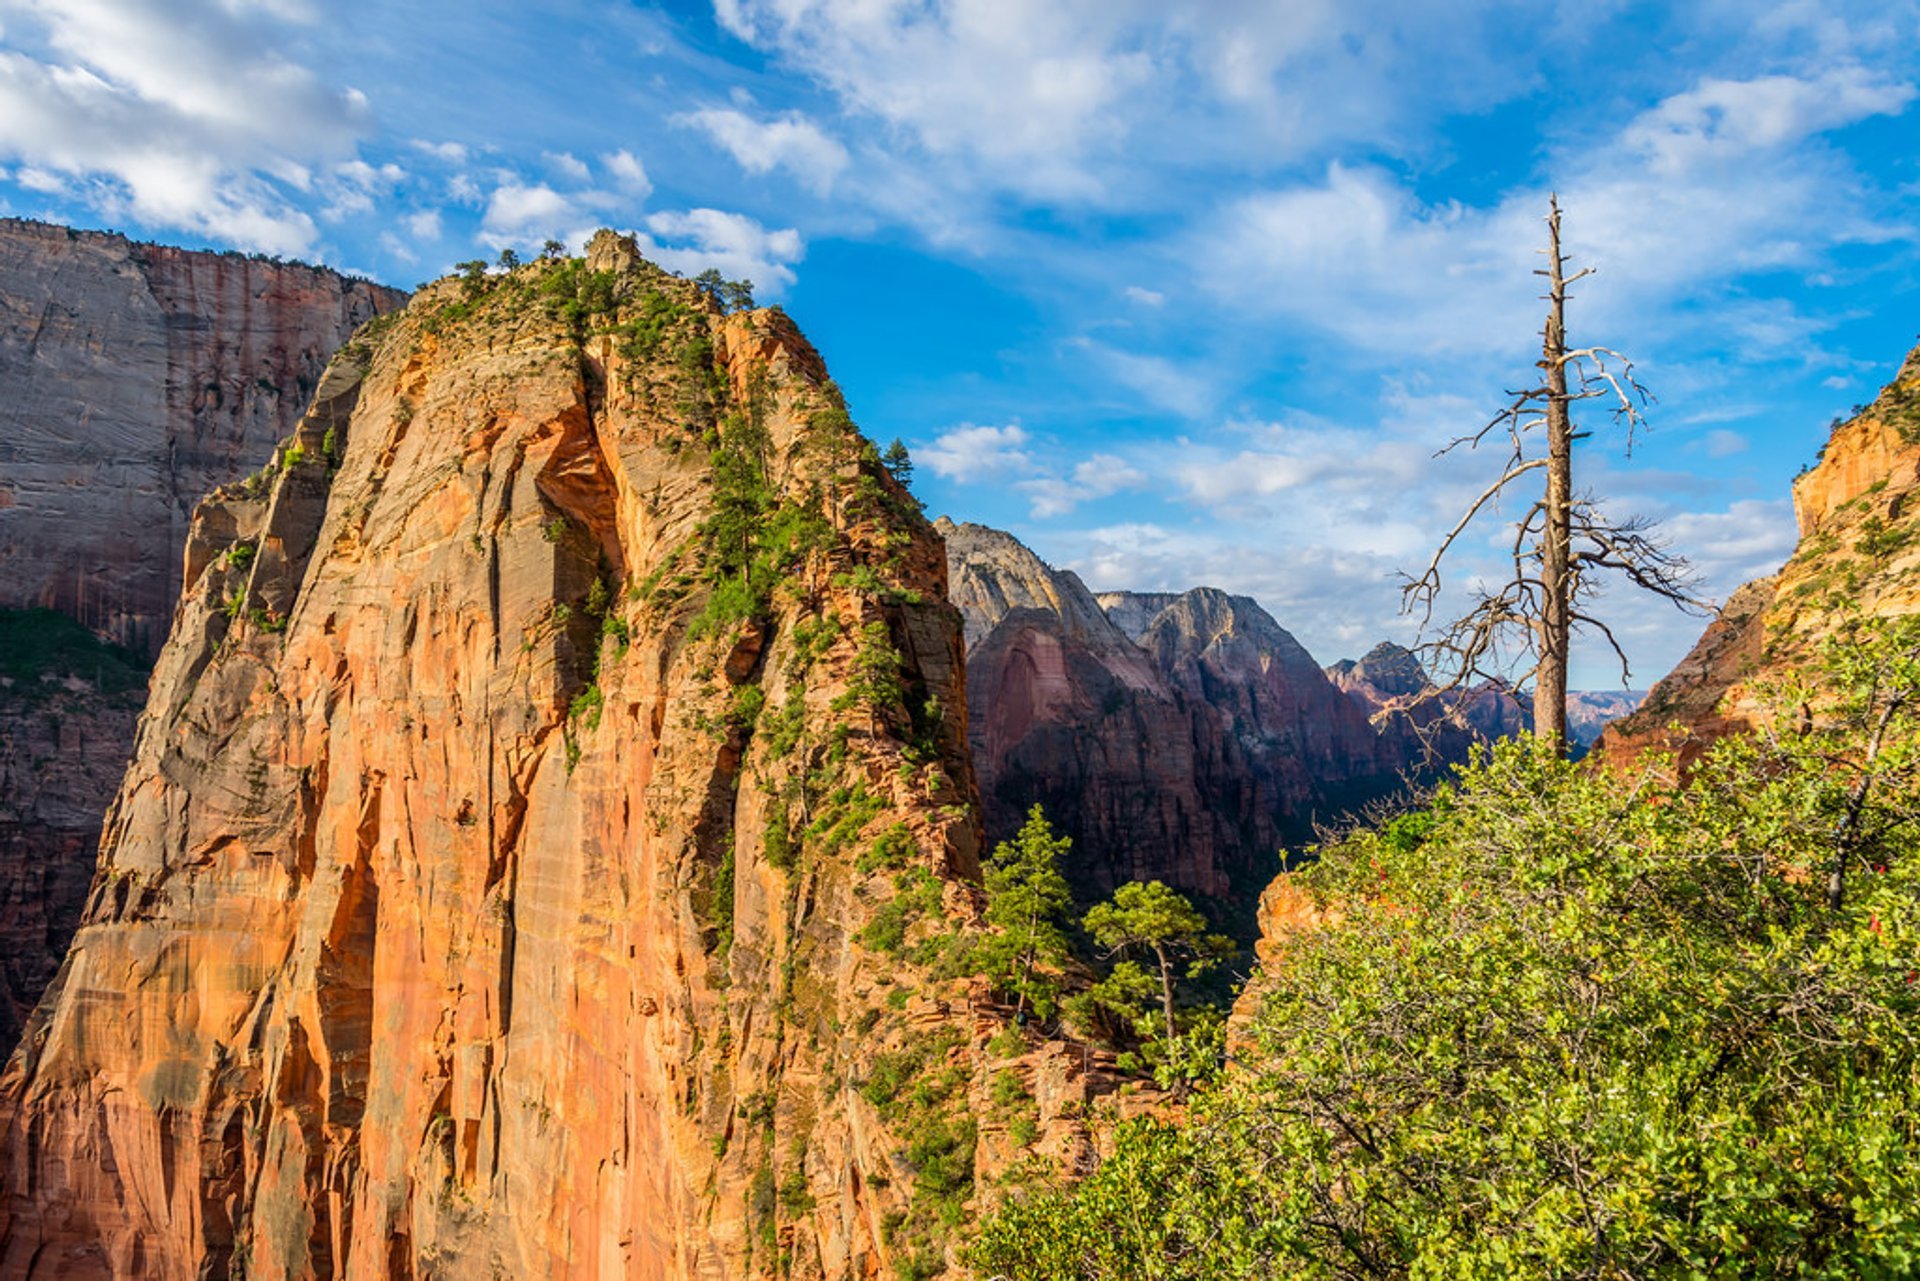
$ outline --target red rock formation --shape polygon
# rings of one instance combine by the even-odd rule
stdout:
[[[0,218],[0,382],[5,428],[0,434],[0,608],[51,607],[137,652],[156,654],[180,590],[180,556],[193,506],[204,493],[259,466],[298,420],[327,361],[360,323],[404,303],[404,293],[307,265],[133,243],[120,236]]]
[[[1530,711],[1505,688],[1490,683],[1439,692],[1413,652],[1397,644],[1382,641],[1359,660],[1343,660],[1326,669],[1327,677],[1362,710],[1388,746],[1389,754],[1414,775],[1432,778],[1456,762],[1465,761],[1474,744],[1509,736],[1531,729]]]
[[[1810,662],[1844,617],[1920,614],[1920,424],[1920,349],[1915,349],[1892,382],[1859,415],[1834,427],[1818,464],[1794,481],[1793,496],[1801,538],[1794,554],[1775,576],[1742,586],[1675,670],[1654,686],[1637,713],[1609,725],[1596,750],[1613,763],[1626,764],[1648,747],[1676,749],[1685,764],[1719,736],[1751,728],[1768,714],[1753,685]]]
[[[922,969],[973,916],[979,832],[968,760],[960,633],[938,540],[845,422],[815,353],[778,311],[722,317],[689,286],[639,263],[630,244],[603,233],[585,266],[537,263],[470,293],[453,280],[425,291],[359,365],[337,362],[264,491],[221,490],[194,517],[186,586],[75,946],[0,1083],[0,1277],[878,1277],[938,1265],[943,1224],[965,1204],[964,1172],[1023,1150],[1001,1122],[967,1120],[985,1090],[996,1018]],[[1008,1066],[1033,1088],[1040,1151],[1072,1150],[1093,1078],[1044,1046]],[[760,587],[732,573],[745,511]]]
[[[1075,843],[1070,875],[1086,894],[1104,893],[1126,880],[1158,879],[1244,914],[1277,867],[1282,844],[1309,835],[1311,820],[1397,784],[1397,774],[1361,714],[1334,690],[1305,651],[1253,601],[1205,588],[1182,594],[1090,593],[1072,572],[1053,570],[1011,536],[981,526],[944,521],[953,598],[967,619],[970,721],[989,839],[1009,837],[1036,802]]]
[[[144,670],[123,651],[112,651],[75,623],[50,611],[0,611],[0,1041],[10,1053],[24,1022],[59,965],[81,913],[93,873],[103,811],[124,772],[144,691]]]

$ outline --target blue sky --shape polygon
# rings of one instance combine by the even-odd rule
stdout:
[[[1574,340],[1628,350],[1658,401],[1631,459],[1599,422],[1580,479],[1617,510],[1655,516],[1719,595],[1782,561],[1794,541],[1788,484],[1838,414],[1874,395],[1920,329],[1920,170],[1915,159],[1920,9],[1909,3],[1278,0],[722,0],[705,5],[311,0],[0,0],[0,210],[183,243],[303,256],[409,286],[463,259],[611,226],[638,231],[667,266],[750,277],[815,338],[869,435],[908,441],[929,510],[1007,527],[1097,588],[1214,585],[1254,594],[1325,663],[1414,630],[1399,614],[1395,571],[1413,571],[1498,459],[1431,455],[1439,443],[1484,421],[1531,371],[1540,317],[1534,268],[1547,191],[1560,192],[1570,249],[1600,273],[1580,287],[1569,320]],[[1622,594],[1609,602],[1643,685],[1671,666],[1701,623]],[[1493,567],[1501,529],[1491,522],[1465,546],[1459,580]],[[1576,684],[1619,683],[1592,641],[1576,657]]]

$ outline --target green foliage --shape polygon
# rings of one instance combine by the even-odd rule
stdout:
[[[858,1091],[904,1143],[898,1155],[913,1173],[910,1214],[892,1223],[889,1238],[912,1269],[900,1275],[934,1276],[944,1269],[938,1240],[966,1220],[965,1204],[973,1189],[973,1170],[978,1131],[976,1121],[966,1113],[964,1090],[969,1074],[965,1060],[957,1054],[964,1038],[951,1029],[910,1048],[878,1054]]]
[[[103,693],[117,693],[145,688],[148,668],[136,653],[102,640],[91,631],[63,614],[45,608],[24,610],[0,609],[0,676],[16,683],[16,694],[24,688],[30,694],[44,680],[71,677],[91,682]]]
[[[1910,850],[1920,797],[1920,623],[1866,627],[1833,645],[1817,728],[1722,741],[1682,783],[1649,771],[1623,778],[1560,762],[1524,743],[1502,743],[1465,770],[1420,824],[1356,833],[1299,876],[1336,921],[1288,936],[1265,976],[1263,1001],[1233,1070],[1199,1093],[1181,1125],[1137,1120],[1119,1131],[1113,1156],[1076,1189],[1042,1192],[1010,1205],[985,1224],[971,1258],[980,1275],[1190,1281],[1278,1276],[1890,1277],[1920,1270],[1920,1011],[1920,860]]]
[[[228,549],[225,559],[228,566],[237,571],[244,571],[252,562],[257,554],[257,545],[253,542],[244,540],[236,543]]]
[[[832,706],[837,712],[863,704],[876,719],[887,709],[901,706],[906,696],[901,677],[902,659],[892,643],[889,625],[883,620],[874,620],[861,627],[852,672],[845,691],[833,701]]]
[[[708,268],[694,278],[695,285],[718,304],[723,312],[730,313],[752,309],[754,305],[752,281],[748,280],[726,280],[717,269]]]
[[[1172,1047],[1179,1037],[1176,990],[1179,981],[1198,979],[1232,951],[1231,941],[1210,931],[1205,917],[1183,896],[1157,881],[1121,885],[1111,900],[1089,909],[1082,923],[1086,931],[1109,955],[1135,953],[1151,956],[1156,967],[1165,1046]],[[1107,980],[1105,990],[1094,999],[1109,1009],[1124,1009],[1123,1001],[1134,1001],[1139,1011],[1140,984],[1130,971],[1123,975],[1124,961]]]
[[[1858,554],[1873,559],[1883,559],[1903,549],[1913,541],[1915,531],[1910,526],[1890,525],[1878,515],[1869,515],[1862,520],[1859,535],[1853,547]]]
[[[907,867],[918,851],[906,822],[896,822],[884,831],[860,856],[856,865],[859,872],[866,875],[879,870],[897,870]]]
[[[1070,890],[1058,866],[1071,849],[1071,839],[1056,834],[1037,803],[1014,840],[998,844],[983,869],[987,897],[986,920],[994,931],[973,948],[973,961],[1000,992],[1014,999],[1018,1015],[1030,1008],[1042,1018],[1051,1017],[1059,1001],[1058,969],[1072,954],[1066,929],[1073,904]]]
[[[907,935],[914,924],[940,909],[942,884],[934,874],[923,868],[910,868],[895,875],[893,897],[879,907],[857,937],[862,945],[872,950],[895,956],[905,956]]]
[[[901,486],[905,487],[910,484],[914,469],[908,449],[900,439],[896,436],[881,456],[881,463],[888,472]]]
[[[774,587],[814,552],[832,545],[832,532],[816,500],[808,494],[783,500],[772,491],[767,472],[769,443],[765,427],[756,414],[732,414],[722,424],[711,459],[714,482],[713,514],[700,526],[713,587],[705,607],[690,629],[695,637],[723,630],[747,618],[764,618]]]
[[[588,685],[573,697],[568,710],[568,719],[583,722],[586,730],[598,729],[604,706],[604,697],[598,685]]]

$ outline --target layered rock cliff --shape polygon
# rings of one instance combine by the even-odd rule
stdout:
[[[1333,688],[1304,649],[1251,599],[1200,588],[1183,594],[1091,593],[1071,571],[1055,571],[1007,533],[943,520],[953,598],[967,620],[970,726],[989,837],[1009,835],[1036,802],[1075,843],[1070,875],[1085,894],[1105,893],[1126,880],[1156,879],[1245,913],[1278,864],[1280,846],[1309,834],[1311,820],[1397,785],[1399,760],[1384,754],[1365,717]]]
[[[0,1083],[0,1277],[870,1277],[935,1274],[976,1179],[1026,1151],[1070,1153],[1093,1082],[1080,1055],[993,1035],[1005,1025],[928,972],[976,915],[980,834],[967,748],[961,633],[939,540],[854,431],[814,351],[778,311],[728,315],[603,232],[585,262],[538,262],[503,278],[440,282],[356,357],[337,360],[262,482],[220,490],[194,514],[183,593],[74,947]]]
[[[194,504],[209,490],[255,469],[298,421],[327,361],[358,325],[403,303],[405,294],[323,268],[130,242],[121,236],[0,218],[0,608],[52,607],[108,638],[150,656],[159,649],[180,590],[180,557]]]
[[[1815,657],[1821,642],[1847,619],[1920,613],[1920,349],[1916,349],[1874,401],[1852,418],[1834,426],[1816,465],[1795,480],[1792,491],[1800,538],[1794,554],[1776,575],[1740,587],[1676,669],[1654,686],[1639,711],[1609,726],[1597,748],[1609,759],[1623,763],[1650,746],[1673,747],[1687,760],[1718,736],[1754,727],[1763,714],[1754,681],[1785,673]]]
[[[1465,759],[1475,743],[1514,735],[1532,728],[1529,710],[1508,689],[1488,683],[1443,691],[1437,689],[1416,655],[1405,647],[1383,641],[1358,660],[1343,660],[1326,669],[1327,678],[1363,711],[1379,735],[1390,744],[1390,751],[1416,773],[1431,776],[1451,764]]]

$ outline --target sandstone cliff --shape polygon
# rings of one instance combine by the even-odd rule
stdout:
[[[1776,575],[1746,585],[1735,592],[1692,650],[1648,695],[1640,710],[1608,727],[1597,748],[1610,760],[1623,763],[1651,745],[1675,747],[1686,760],[1720,735],[1753,727],[1763,713],[1752,686],[1756,679],[1779,675],[1815,657],[1819,644],[1846,618],[1920,613],[1920,429],[1920,348],[1874,401],[1851,419],[1835,425],[1816,465],[1794,481],[1793,498],[1801,538],[1793,555]]]
[[[980,1178],[1026,1151],[1071,1154],[1091,1088],[1084,1056],[1000,1036],[997,1016],[927,974],[975,914],[979,824],[968,757],[961,635],[939,540],[851,427],[815,353],[779,311],[728,315],[603,232],[588,258],[428,288],[366,351],[335,362],[262,482],[218,491],[193,517],[183,593],[74,947],[0,1083],[0,1277],[869,1277],[934,1274]]]
[[[1244,915],[1277,866],[1280,846],[1309,835],[1311,820],[1397,785],[1397,760],[1383,754],[1363,715],[1335,691],[1303,648],[1252,600],[1203,588],[1182,594],[1090,593],[1071,571],[1055,571],[1005,532],[944,521],[953,598],[967,619],[970,726],[989,837],[1009,836],[1036,802],[1075,843],[1070,875],[1084,894],[1104,893],[1128,879],[1158,879]]]
[[[405,294],[318,267],[134,243],[116,235],[0,218],[0,608],[52,607],[121,644],[151,656],[163,640],[180,588],[180,557],[193,507],[203,494],[254,469],[297,422],[327,361],[358,325],[403,303]]]
[[[1358,660],[1343,660],[1326,669],[1327,678],[1363,711],[1392,753],[1417,775],[1432,777],[1453,763],[1465,760],[1475,743],[1518,734],[1532,728],[1529,709],[1504,688],[1489,683],[1439,692],[1415,654],[1406,647],[1383,641]]]

